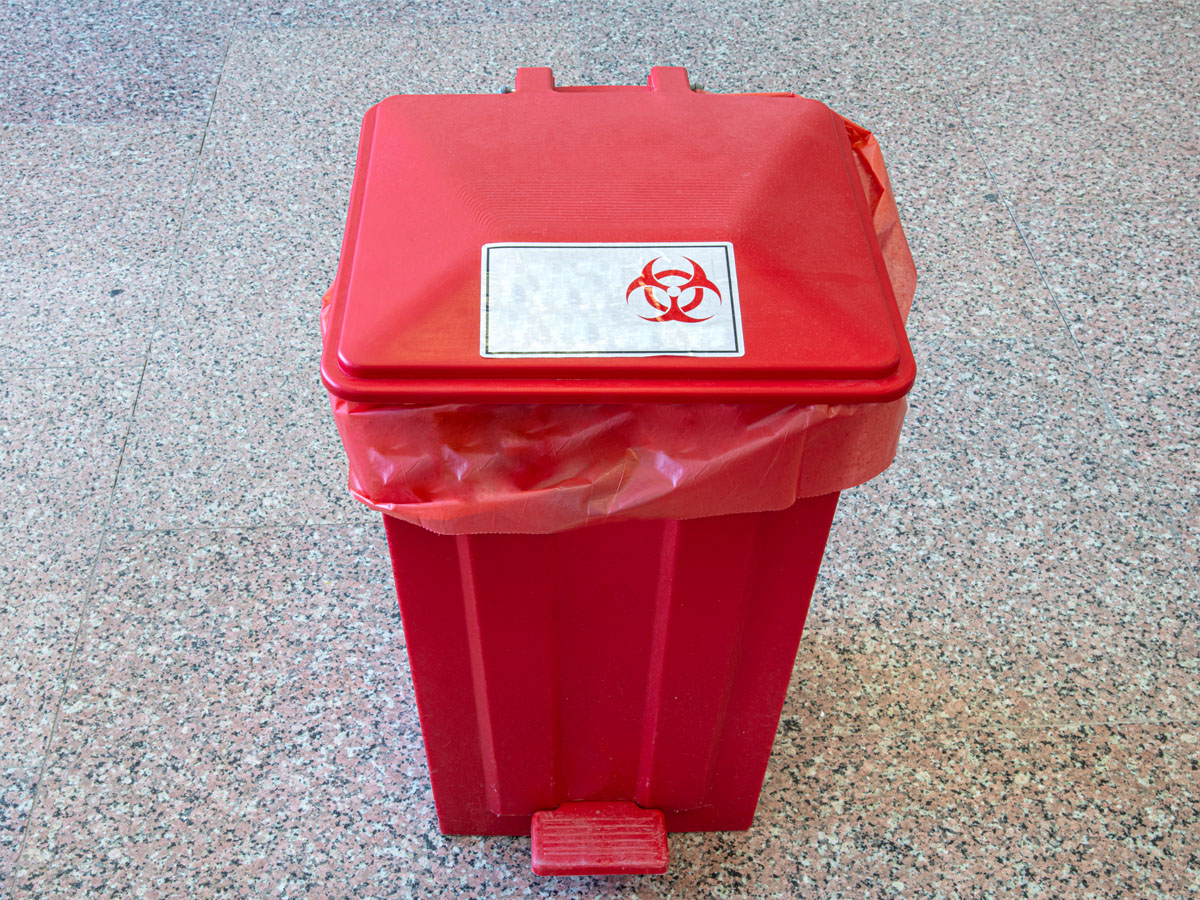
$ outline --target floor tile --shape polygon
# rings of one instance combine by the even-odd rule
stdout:
[[[1196,594],[1180,599],[1164,613],[1114,625],[1093,621],[1089,604],[1073,600],[1052,622],[993,616],[986,620],[964,609],[951,625],[857,622],[831,627],[808,628],[802,640],[785,712],[805,734],[841,734],[919,730],[1042,727],[1065,723],[1146,723],[1189,720],[1200,701],[1200,646],[1197,642]],[[1182,608],[1193,611],[1192,622],[1180,622]],[[1101,596],[1092,605],[1103,605]]]
[[[262,361],[278,366],[285,362],[294,371],[315,372],[320,344],[318,316],[322,297],[336,272],[353,168],[353,151],[344,156],[296,138],[288,141],[247,141],[235,139],[207,144],[196,178],[194,200],[179,238],[174,266],[174,302],[165,306],[159,321],[154,353],[155,359]]]
[[[883,1],[852,4],[797,3],[733,4],[712,9],[679,2],[648,8],[634,4],[584,1],[577,12],[585,84],[644,84],[653,65],[686,65],[694,85],[716,92],[791,91],[820,101],[879,135],[886,151],[892,133],[903,127],[929,126],[944,119],[950,106],[899,3]]]
[[[868,484],[844,492],[823,570],[822,600],[829,615],[877,622],[961,624],[963,616],[997,617],[993,625],[1011,624],[1013,614],[1034,622],[1055,620],[1064,605],[1082,604],[1098,622],[1117,623],[1120,615],[1148,615],[1157,591],[1170,591],[1180,576],[1178,539],[1133,453],[1110,423],[1087,370],[1069,339],[970,339],[917,335],[915,349],[920,368],[896,459],[888,470]],[[1164,593],[1163,604],[1180,604],[1180,594]]]
[[[1195,848],[1200,829],[1197,789],[1197,735],[1194,727],[1117,726],[964,733],[906,733],[815,739],[786,726],[777,744],[754,832],[724,840],[734,857],[744,890],[804,897],[849,896],[1001,896],[1178,897],[1192,889],[1197,874]]]
[[[1036,337],[1058,342],[1068,334],[1067,327],[1016,224],[995,192],[981,194],[975,202],[955,209],[940,197],[931,204],[933,212],[913,210],[905,222],[905,230],[918,272],[917,290],[908,324],[911,333],[920,337],[959,337],[976,340]]]
[[[1012,462],[1025,451],[1013,447],[1008,461],[996,456],[979,458],[959,447],[938,454],[901,451],[895,468],[866,486],[844,492],[831,536],[814,606],[814,623],[864,622],[899,629],[910,626],[1036,631],[1052,628],[1067,633],[1077,626],[1135,627],[1154,634],[1159,626],[1194,623],[1199,610],[1178,536],[1159,500],[1131,474],[1108,470],[1112,440],[1102,440],[1090,455],[1078,447],[1079,463],[1070,469],[1054,459],[1033,467]],[[1041,514],[1047,507],[1056,511],[1053,518]]]
[[[1200,500],[1181,489],[1170,502],[1169,506],[1173,519],[1181,530],[1187,561],[1191,568],[1194,582],[1200,582]]]
[[[974,339],[917,333],[915,347],[920,370],[896,460],[886,472],[864,486],[845,491],[834,523],[806,637],[813,656],[801,651],[794,702],[832,715],[819,726],[834,729],[1025,726],[1065,721],[1161,721],[1188,715],[1200,661],[1196,638],[1200,601],[1169,514],[1109,417],[1070,338]],[[948,698],[928,697],[926,685],[937,685]]]
[[[142,364],[157,312],[163,302],[168,280],[170,252],[184,210],[187,189],[201,136],[197,128],[118,126],[15,126],[0,130],[0,180],[9,202],[0,214],[0,332],[6,366]]]
[[[430,27],[453,27],[467,25],[534,21],[548,25],[565,20],[571,15],[572,4],[563,0],[467,0],[457,3],[440,3],[435,0],[405,0],[401,2],[336,0],[231,0],[240,26],[258,29],[272,27],[292,29],[307,28],[381,28],[392,26],[417,24]]]
[[[460,25],[251,31],[239,34],[232,46],[210,124],[210,134],[219,139],[230,136],[259,140],[274,140],[312,131],[335,141],[352,163],[361,119],[370,106],[396,93],[492,93],[512,84],[518,66],[551,66],[562,83],[576,82],[577,62],[571,30],[562,23]]]
[[[51,761],[13,889],[15,896],[164,896],[182,890],[194,897],[272,893],[317,896],[387,896],[432,828],[433,812],[382,528],[375,522],[361,529],[202,531],[109,536],[65,698]]]
[[[116,264],[93,272],[73,271],[30,263],[30,271],[0,275],[0,371],[27,368],[78,366],[140,366],[145,360],[157,313],[167,296],[168,268],[166,263]]]
[[[672,835],[673,869],[664,878],[537,881],[528,873],[527,839],[444,838],[436,833],[382,537],[377,527],[192,531],[117,536],[106,545],[45,781],[24,855],[12,883],[14,896],[121,896],[137,890],[156,896],[185,886],[197,898],[266,891],[315,896],[425,896],[450,890],[464,896],[515,896],[534,888],[559,896],[626,896],[633,885],[640,895],[828,896],[886,883],[932,896],[977,879],[980,858],[990,859],[989,884],[1011,890],[1033,886],[1052,893],[1083,882],[1105,897],[1136,885],[1141,896],[1175,896],[1187,883],[1198,821],[1197,740],[1193,726],[1106,726],[821,736],[789,715],[778,738],[755,825],[748,833]]]
[[[98,550],[98,535],[94,533],[0,527],[5,552],[0,558],[0,641],[5,649],[0,659],[0,674],[7,690],[0,692],[0,877],[11,869],[27,820],[75,639],[92,565]]]
[[[972,135],[955,110],[946,109],[938,127],[930,130],[919,128],[906,129],[896,136],[883,134],[881,146],[905,230],[913,243],[915,233],[928,229],[957,230],[961,219],[984,215],[984,210],[999,202],[996,186],[975,146]],[[925,271],[929,262],[928,258],[923,261]]]
[[[1195,298],[1200,272],[1194,250],[1200,237],[1200,210],[1193,207],[1151,208],[1135,205],[1097,209],[1073,208],[1024,212],[1021,218],[1032,248],[1110,404],[1126,440],[1134,447],[1148,483],[1169,506],[1178,526],[1186,532],[1195,557],[1200,476],[1200,416],[1195,374],[1200,357]]]
[[[909,408],[897,462],[910,467],[939,452],[963,449],[976,459],[996,459],[1031,473],[1045,472],[1048,466],[1069,464],[1069,457],[1084,452],[1105,438],[1106,411],[1084,360],[1065,331],[1009,336],[997,331],[982,337],[917,329],[909,337],[918,365],[918,377],[908,397]],[[1121,470],[1114,465],[1113,476]]]
[[[203,365],[187,359],[152,362],[147,369],[137,412],[114,494],[111,521],[114,528],[137,528],[293,524],[372,519],[376,517],[351,498],[346,483],[346,463],[316,364],[303,373],[267,360],[215,360]]]
[[[104,522],[126,435],[128,431],[141,372],[140,368],[66,368],[7,372],[0,385],[0,526],[14,527],[53,526],[69,531],[98,527]]]
[[[320,365],[321,343],[319,316],[324,288],[318,282],[332,279],[336,264],[336,251],[323,257],[314,250],[308,254],[312,265],[294,284],[283,284],[266,278],[262,284],[246,280],[220,292],[207,282],[209,271],[180,278],[175,290],[176,303],[160,317],[151,355],[152,364],[191,363],[204,370],[219,360],[268,372],[267,380],[315,377]],[[228,258],[222,262],[223,275],[235,278],[253,273],[258,267],[270,267],[270,260],[255,259],[257,252],[252,250],[244,256]],[[301,262],[299,254],[289,259],[287,266]]]
[[[1193,340],[1197,318],[1194,299],[1200,280],[1200,264],[1194,254],[1200,208],[1148,208],[1138,205],[1095,209],[1071,208],[1021,212],[1022,227],[1078,342],[1122,416],[1148,401],[1183,399],[1190,389],[1189,369],[1200,349]]]
[[[575,26],[582,65],[582,84],[639,85],[647,83],[650,68],[657,65],[687,66],[693,85],[712,91],[789,90],[794,88],[762,81],[773,77],[771,72],[752,72],[732,63],[735,58],[752,65],[759,62],[759,55],[749,48],[740,56],[732,31],[736,29],[747,37],[745,8],[733,3],[722,12],[704,6],[670,0],[652,7],[626,2],[578,2],[575,8]],[[741,82],[731,87],[722,81],[722,73],[742,75]]]
[[[204,123],[222,62],[230,22],[220,14],[221,3],[210,5],[181,0],[154,3],[53,0],[33,8],[31,4],[7,4],[7,51],[0,65],[0,121],[33,123],[185,121]]]
[[[958,127],[952,100],[930,62],[918,35],[905,14],[903,5],[885,0],[868,0],[844,5],[818,2],[786,4],[780,14],[764,16],[755,4],[746,5],[746,14],[754,35],[762,41],[762,52],[753,64],[744,62],[737,67],[753,70],[769,63],[772,71],[783,68],[797,93],[820,100],[838,113],[875,132],[885,152],[895,143],[932,153],[946,130]],[[925,141],[933,145],[926,150],[922,145]]]
[[[1180,72],[1178,60],[1194,59],[1197,45],[1194,14],[1179,4],[1100,3],[1084,7],[1063,3],[1037,4],[1022,0],[1002,0],[962,7],[914,3],[914,21],[1006,196],[1037,205],[1110,203],[1122,201],[1196,199],[1200,131],[1187,103],[1189,78]]]
[[[295,138],[273,142],[226,138],[207,142],[196,172],[193,199],[177,243],[170,297],[158,319],[142,403],[117,491],[114,522],[120,527],[329,522],[362,515],[345,488],[345,463],[319,376],[319,301],[336,268],[353,159],[342,159],[323,142]]]
[[[44,263],[91,271],[111,265],[115,258],[125,263],[158,260],[170,247],[169,241],[182,215],[186,191],[203,132],[197,127],[119,125],[115,126],[11,126],[0,128],[0,181],[9,200],[3,211],[2,256],[7,272],[23,252]]]
[[[1200,151],[1200,124],[1196,121],[1194,108],[1195,86],[1200,75],[1200,15],[1194,5],[1183,1],[1152,4],[1115,2],[1101,4],[1097,11],[1082,10],[1093,43],[1088,46],[1089,54],[1098,49],[1094,64],[1083,69],[1076,77],[1090,110],[1116,155],[1114,162],[1147,158],[1147,154],[1157,154],[1165,161],[1179,163]],[[1197,173],[1193,162],[1191,174]]]

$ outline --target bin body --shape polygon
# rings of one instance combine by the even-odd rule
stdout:
[[[837,493],[800,500],[786,510],[681,520],[641,520],[599,525],[548,535],[440,535],[385,515],[404,630],[441,831],[454,834],[529,834],[532,813],[580,800],[624,800],[664,812],[669,831],[746,829],[750,827],[837,498]]]
[[[916,277],[878,145],[869,133],[815,101],[789,94],[712,94],[693,89],[684,69],[656,67],[645,86],[557,87],[548,69],[521,69],[511,94],[387,97],[365,115],[339,266],[322,311],[322,375],[347,455],[352,493],[384,516],[440,826],[446,833],[531,834],[535,872],[558,874],[664,871],[666,831],[740,829],[750,826],[838,495],[882,472],[892,460],[916,369],[904,327]]]

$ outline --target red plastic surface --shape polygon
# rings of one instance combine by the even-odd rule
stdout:
[[[781,94],[713,94],[691,91],[683,69],[655,68],[646,88],[557,90],[548,69],[520,69],[517,91],[504,95],[397,96],[374,106],[365,117],[341,260],[332,293],[322,372],[330,393],[347,400],[387,403],[493,402],[766,401],[812,404],[888,402],[906,394],[916,373],[902,322],[909,300],[911,261],[894,217],[881,229],[878,212],[894,213],[880,159],[875,167],[863,133],[817,101]],[[506,359],[480,357],[480,247],[491,242],[677,242],[730,241],[736,256],[746,354],[738,359],[685,357]]]
[[[750,827],[836,501],[834,494],[799,501],[787,510],[687,520],[646,520],[600,525],[552,535],[442,535],[384,516],[440,828],[453,834],[529,834],[532,814],[574,801],[624,801],[663,811],[670,831],[744,829]]]
[[[630,802],[580,802],[565,804],[555,810],[535,812],[532,819],[532,866],[534,874],[548,876],[626,874],[662,874],[668,868],[668,848],[663,814],[658,810],[645,810]]]

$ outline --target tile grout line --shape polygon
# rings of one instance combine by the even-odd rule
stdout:
[[[268,524],[210,524],[180,525],[172,524],[141,527],[125,526],[115,526],[108,528],[107,534],[132,536],[136,535],[167,534],[202,531],[215,532],[268,531],[277,530],[281,531],[303,529],[329,529],[374,527],[378,521],[375,516],[383,514],[368,509],[368,519],[351,519],[336,521],[282,522]]]
[[[1011,202],[997,180],[990,162],[980,146],[975,129],[965,116],[953,85],[935,68],[936,77],[942,85],[946,97],[953,106],[954,112],[969,138],[972,148],[982,164],[989,180],[1015,229],[1023,247],[1034,267],[1049,299],[1063,324],[1067,334],[1086,370],[1100,401],[1106,417],[1113,426],[1119,430],[1119,426],[1108,400],[1096,377],[1090,362],[1085,355],[1072,330],[1068,319],[1045,272],[1033,251],[1013,210]],[[906,7],[911,25],[917,39],[925,49],[926,56],[933,58],[920,26],[913,14],[910,3]]]
[[[1121,425],[1091,364],[1074,335],[1052,287],[1041,261],[1032,250],[1024,230],[1009,200],[997,185],[997,192],[1040,279],[1051,296],[1051,300],[1066,325],[1071,341],[1087,369],[1090,380],[1119,444],[1132,453],[1133,457],[1128,462],[1118,462],[1146,493],[1152,493],[1150,473],[1146,465],[1138,459],[1137,449],[1127,436],[1127,429]],[[1172,515],[1160,509],[1158,518],[1175,541],[1183,547],[1185,540],[1184,531]],[[1188,579],[1194,591],[1200,589],[1200,583],[1195,574],[1189,570]],[[976,144],[976,150],[991,176],[990,165]],[[974,134],[968,125],[968,132],[975,144]],[[951,98],[957,108],[957,98]],[[1163,481],[1166,487],[1175,486]],[[1056,205],[1055,209],[1062,209],[1062,205]],[[1102,211],[1108,207],[1098,207]]]
[[[30,805],[16,854],[6,880],[11,888],[20,864],[37,810],[39,790],[49,765],[52,745],[57,732],[62,707],[81,638],[84,610],[81,609],[72,640],[72,645],[64,671],[49,731],[42,746],[42,760],[30,796]],[[90,565],[81,603],[85,607],[94,587],[95,579],[106,538],[105,533],[107,514],[102,524],[94,555]]]
[[[57,734],[63,705],[82,640],[85,611],[95,588],[99,564],[110,533],[109,524],[112,518],[112,506],[126,447],[134,426],[138,404],[153,345],[153,331],[145,351],[126,430],[114,469],[108,505],[99,530],[99,537],[82,596],[80,613],[76,624],[70,653],[65,667],[50,729],[42,747],[42,762],[30,796],[30,806],[16,854],[6,880],[11,890],[37,814],[39,793],[51,760],[54,741]],[[192,173],[185,191],[184,203],[172,241],[169,269],[166,276],[168,286],[174,280],[179,242],[191,203],[206,138],[229,53],[238,34],[234,27],[230,33],[213,88],[212,98],[193,165]],[[156,328],[158,323],[158,308],[153,319]]]
[[[996,179],[990,163],[979,146],[974,130],[967,120],[953,92],[949,90],[948,95],[960,120],[965,127],[974,149],[984,167],[1029,259],[1032,263],[1043,287],[1062,323],[1070,341],[1087,372],[1088,377],[1104,411],[1105,417],[1113,428],[1120,432],[1120,427],[1106,395],[1096,376],[1095,372],[1071,328],[1070,323],[1042,266],[1032,249],[1008,198]]]
[[[218,93],[230,50],[236,38],[236,29],[231,29],[229,41],[226,45],[214,86],[209,111],[204,124],[191,175],[184,193],[184,201],[169,252],[169,262],[166,278],[167,289],[164,293],[168,297],[174,297],[177,290],[177,270],[179,243],[192,203],[201,160]],[[154,334],[153,329],[143,356],[141,371],[130,415],[129,424],[119,452],[110,489],[109,515],[105,519],[104,528],[106,533],[119,476],[128,442],[133,430],[137,408],[153,348]],[[154,330],[159,326],[161,306],[156,306],[153,318]]]
[[[1067,327],[1071,340],[1087,367],[1090,378],[1119,443],[1133,454],[1130,462],[1121,464],[1147,494],[1153,494],[1153,479],[1147,464],[1139,460],[1136,447],[1127,436],[1127,430],[1120,423],[1092,366],[1075,337],[1059,303],[1042,262],[1033,251],[1011,201],[997,185],[997,192],[1042,282],[1051,295],[1051,299]],[[1145,200],[1126,201],[1090,205],[1080,202],[1053,204],[1054,211],[1098,210],[1102,214],[1121,206],[1169,208],[1179,213],[1195,205],[1186,200],[1175,199],[1165,204],[1159,201]],[[1175,517],[1155,502],[1154,507],[1159,510],[1158,518],[1186,556],[1186,536],[1184,528]],[[1194,592],[1200,592],[1200,575],[1190,565],[1187,569],[1187,579]],[[991,176],[991,167],[978,145],[973,131],[968,123],[967,128],[977,152]],[[1065,75],[1078,95],[1083,96],[1084,92],[1075,75]],[[1084,111],[1099,129],[1102,124],[1095,110],[1089,107]],[[1177,485],[1163,481],[1163,487],[1179,489]],[[957,98],[951,95],[952,102],[958,107]]]
[[[180,239],[190,209],[208,130],[230,48],[237,33],[231,31],[230,40],[226,46],[213,90],[213,98],[204,124],[200,141],[193,164],[193,169],[184,193],[184,201],[169,252],[169,264],[166,276],[167,289],[164,293],[168,297],[174,297],[177,286],[177,257]],[[106,535],[111,515],[111,509],[126,449],[135,423],[136,413],[153,347],[154,335],[153,329],[143,356],[141,370],[126,432],[121,444],[110,489],[109,507],[103,527]],[[158,328],[160,307],[156,307],[153,319],[154,330]]]

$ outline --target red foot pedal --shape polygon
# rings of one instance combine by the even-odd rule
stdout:
[[[660,874],[667,870],[668,857],[665,821],[661,811],[642,808],[631,802],[575,802],[564,804],[556,809],[534,812],[532,822],[533,874],[542,875]]]

